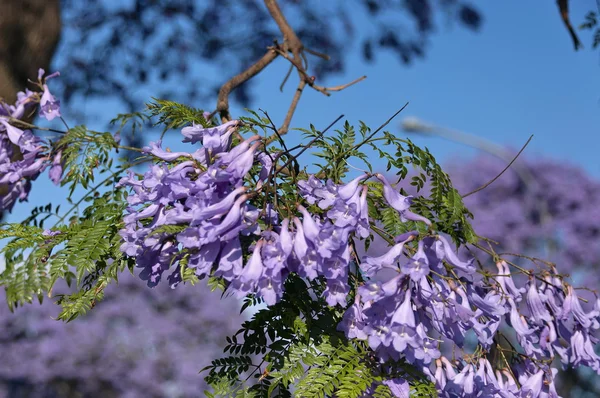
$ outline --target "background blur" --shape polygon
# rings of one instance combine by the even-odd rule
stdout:
[[[329,97],[306,89],[291,126],[323,128],[342,113],[352,124],[362,120],[375,129],[408,101],[410,105],[388,129],[427,147],[448,169],[460,192],[469,192],[496,176],[532,133],[535,137],[515,166],[490,187],[465,201],[475,216],[476,232],[502,242],[505,252],[524,252],[554,261],[562,272],[571,274],[575,282],[597,290],[600,265],[600,160],[600,52],[594,45],[600,41],[596,20],[600,6],[595,0],[532,2],[513,0],[470,3],[458,0],[347,0],[313,1],[279,0],[286,16],[307,47],[331,56],[329,63],[312,56],[308,67],[320,85],[339,85],[366,74],[367,80]],[[143,104],[153,96],[184,102],[211,112],[216,107],[216,91],[226,81],[258,59],[280,34],[261,1],[255,0],[103,0],[1,0],[0,5],[0,96],[10,99],[34,77],[39,66],[62,72],[60,78],[51,81],[54,93],[62,99],[62,114],[70,124],[84,123],[92,129],[109,130],[108,121],[120,113],[143,110]],[[88,316],[64,327],[51,319],[57,312],[50,302],[20,309],[14,314],[0,309],[0,393],[10,397],[143,396],[169,397],[198,396],[203,382],[196,372],[218,354],[225,335],[235,333],[240,321],[236,302],[221,301],[203,285],[151,290],[135,278],[123,275],[123,285],[106,293],[106,298]],[[296,87],[295,73],[280,92],[289,64],[281,58],[231,97],[232,115],[244,115],[244,107],[265,109],[277,124],[282,122]],[[17,204],[12,214],[4,214],[4,221],[17,222],[28,216],[33,206],[64,202],[65,194],[48,180],[35,181],[28,203]],[[562,396],[599,396],[595,381],[584,374],[567,374],[562,383]],[[417,117],[432,126],[425,135],[405,132],[399,122],[408,116]],[[158,139],[158,132],[148,127],[141,134],[123,139],[137,146]],[[164,142],[174,150],[186,148],[176,130],[168,133]],[[449,131],[460,135],[469,146],[439,137]],[[285,141],[299,142],[301,135],[291,131]],[[566,19],[574,29],[576,40],[569,31]],[[483,144],[472,136],[497,144]]]

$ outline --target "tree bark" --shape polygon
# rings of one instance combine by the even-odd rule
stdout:
[[[18,92],[24,90],[29,79],[35,81],[39,68],[48,69],[60,37],[61,25],[59,0],[0,0],[0,98],[9,103],[15,102]]]

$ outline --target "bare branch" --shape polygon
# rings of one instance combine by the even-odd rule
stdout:
[[[329,55],[323,53],[307,48],[303,49],[310,54],[316,56],[325,60],[329,61],[330,59]]]
[[[482,186],[464,195],[462,195],[462,199],[469,196],[486,188],[494,182],[505,172],[506,172],[517,159],[527,146],[533,138],[532,134],[527,141],[521,149],[517,154],[511,161],[498,175],[488,182]]]
[[[284,38],[284,42],[288,45],[287,50],[299,54],[303,50],[303,46],[300,40],[296,34],[287,21],[280,8],[276,0],[265,0],[265,4],[271,15],[277,24]]]
[[[233,77],[222,86],[219,92],[217,104],[217,110],[221,117],[222,122],[224,123],[231,120],[231,117],[229,113],[229,105],[228,98],[230,93],[236,88],[259,73],[277,57],[278,53],[271,50],[268,50],[262,58],[243,72]]]
[[[331,91],[340,91],[357,83],[367,78],[367,77],[368,76],[364,75],[346,84],[345,84],[332,87],[321,87],[314,84],[311,86],[316,89],[320,91],[319,89],[321,89],[328,92]]]
[[[296,91],[287,113],[284,121],[282,125],[279,129],[279,134],[282,135],[286,134],[289,128],[290,123],[299,101],[306,83],[304,80],[300,80]]]
[[[273,46],[268,47],[267,51],[260,60],[241,73],[233,77],[222,86],[219,92],[216,112],[220,113],[221,121],[224,123],[231,120],[228,98],[230,93],[236,88],[262,71],[278,56],[282,56],[292,64],[290,70],[285,76],[280,88],[282,90],[290,75],[291,71],[295,68],[298,73],[300,81],[281,128],[277,132],[279,136],[286,134],[306,84],[329,97],[331,91],[340,91],[365,79],[366,75],[346,84],[328,88],[313,84],[316,78],[307,74],[308,63],[304,51],[324,59],[330,59],[327,55],[313,50],[305,49],[302,43],[284,16],[276,0],[264,0],[266,7],[279,28],[283,36],[283,43],[279,44],[276,39]],[[277,136],[271,136],[267,142],[272,142]]]
[[[280,92],[283,92],[283,89],[285,84],[289,78],[294,68],[294,65],[292,64],[289,69],[280,86]]]

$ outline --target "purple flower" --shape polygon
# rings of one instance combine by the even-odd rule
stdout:
[[[43,86],[44,90],[40,102],[40,115],[50,121],[57,117],[61,117],[60,108],[60,101],[53,96],[50,92],[48,87],[45,83]]]
[[[505,261],[501,261],[496,263],[498,270],[499,275],[495,278],[502,288],[502,293],[507,295],[511,298],[517,302],[521,301],[522,294],[526,292],[526,288],[517,288],[510,272],[510,269],[508,265]]]
[[[365,274],[366,276],[371,277],[375,275],[380,270],[384,268],[390,268],[395,269],[394,265],[398,260],[402,254],[403,250],[405,244],[413,239],[415,236],[410,234],[405,237],[405,240],[399,242],[395,245],[391,247],[389,251],[383,255],[378,257],[364,257],[360,265],[361,269]]]
[[[56,184],[58,185],[60,182],[62,177],[63,169],[61,158],[62,158],[62,151],[58,151],[54,157],[52,163],[52,165],[49,171],[49,176],[52,181]]]
[[[530,278],[529,285],[527,292],[527,305],[529,309],[532,319],[539,324],[546,322],[552,322],[554,319],[550,314],[545,304],[545,295],[539,293],[536,286],[535,278]]]
[[[149,153],[163,160],[168,161],[173,161],[181,157],[185,157],[189,158],[191,154],[184,152],[174,152],[166,151],[161,148],[162,140],[158,140],[157,142],[150,142],[149,146],[146,146],[142,149],[144,153]]]
[[[188,127],[184,127],[181,132],[184,137],[183,143],[189,142],[193,144],[202,141],[205,146],[204,142],[205,136],[219,138],[216,143],[213,138],[212,142],[210,138],[206,139],[208,143],[208,148],[215,150],[217,148],[224,148],[228,146],[229,137],[233,133],[234,129],[239,123],[236,119],[216,127],[208,127],[206,128],[201,125],[194,124]]]
[[[221,248],[220,242],[216,241],[201,246],[198,251],[190,256],[188,264],[188,267],[195,269],[195,274],[201,279],[210,274],[212,268],[219,255]]]
[[[391,324],[399,324],[409,326],[413,328],[416,326],[415,321],[415,315],[412,306],[411,292],[408,288],[404,295],[404,300],[402,303],[394,313],[391,320]]]
[[[342,321],[337,325],[337,330],[343,331],[348,338],[357,338],[363,340],[367,339],[367,334],[363,331],[364,325],[364,317],[360,303],[360,296],[357,295],[354,304],[348,308],[344,314]]]
[[[343,307],[347,307],[346,298],[349,292],[350,288],[347,281],[336,279],[329,279],[325,290],[323,294],[329,306],[334,306],[338,304]]]
[[[535,398],[539,397],[542,389],[544,374],[544,370],[540,370],[532,375],[526,377],[526,381],[522,382],[520,396],[524,398]]]
[[[534,333],[534,329],[530,329],[525,318],[520,315],[517,309],[516,305],[512,299],[508,299],[509,304],[511,309],[510,312],[510,323],[512,327],[517,333],[518,336],[526,336]]]
[[[369,177],[369,174],[364,174],[354,179],[350,182],[344,185],[338,187],[337,192],[338,196],[344,201],[351,199],[357,193],[358,189],[360,183]]]
[[[428,259],[424,252],[424,242],[420,240],[418,247],[418,251],[414,256],[401,266],[401,269],[404,274],[409,275],[411,279],[415,282],[419,282],[423,278],[430,273]]]
[[[583,310],[580,303],[579,304],[579,299],[575,291],[572,286],[568,286],[567,291],[567,295],[564,301],[562,314],[561,315],[562,319],[566,319],[572,316],[583,327],[587,329],[592,325],[592,318],[587,314]]]
[[[388,181],[383,175],[378,173],[375,176],[382,181],[383,187],[383,193],[385,198],[389,205],[401,213],[409,208],[411,204],[411,197],[406,197],[402,195],[392,187]]]
[[[394,378],[396,379],[384,380],[382,383],[389,387],[394,397],[401,398],[409,398],[410,387],[408,382],[404,379],[400,378]]]
[[[458,269],[466,273],[471,274],[475,271],[475,267],[472,265],[473,259],[466,262],[460,260],[453,249],[447,239],[438,234],[437,239],[442,243],[442,247],[445,254],[445,259],[452,265]]]

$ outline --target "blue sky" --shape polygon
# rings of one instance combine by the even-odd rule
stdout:
[[[399,123],[405,116],[415,116],[434,124],[470,133],[510,147],[520,148],[531,134],[536,135],[526,151],[528,157],[545,156],[580,165],[595,177],[600,178],[600,163],[597,152],[600,144],[600,51],[591,50],[589,34],[581,33],[585,49],[574,53],[570,38],[560,19],[555,2],[527,2],[516,0],[477,2],[484,16],[484,22],[479,34],[441,22],[438,31],[430,41],[426,57],[409,67],[403,66],[390,54],[377,54],[375,64],[364,64],[357,53],[352,55],[345,74],[330,78],[327,85],[337,85],[367,74],[366,80],[328,98],[312,90],[306,89],[292,123],[294,127],[306,127],[311,123],[321,129],[342,113],[352,122],[362,120],[375,128],[408,101],[410,105],[387,129],[402,135]],[[295,89],[295,81],[290,81],[282,94],[278,88],[289,64],[280,59],[258,78],[255,107],[267,110],[276,122],[282,122]],[[43,205],[52,200],[56,205],[66,192],[55,187],[43,176],[36,181],[29,200],[30,205],[18,203],[8,221],[19,221],[29,214],[32,205]],[[471,157],[477,152],[465,146],[438,138],[411,137],[416,143],[427,146],[442,163],[454,156]],[[582,21],[586,12],[596,6],[594,0],[572,2],[572,21],[576,25]],[[117,103],[102,103],[106,118],[89,127],[103,128],[105,122],[122,110]],[[174,134],[166,141],[173,149],[184,148],[176,142],[181,138]],[[233,103],[233,115],[240,115],[244,112]],[[290,131],[288,140],[296,141],[299,134]],[[85,107],[98,109],[97,104],[90,103]]]

